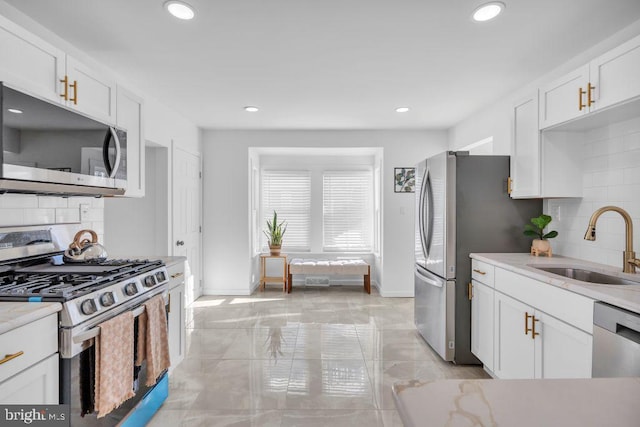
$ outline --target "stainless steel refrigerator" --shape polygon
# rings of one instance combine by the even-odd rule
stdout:
[[[432,348],[445,360],[461,364],[479,364],[479,360],[471,353],[471,304],[467,295],[467,285],[471,280],[470,252],[529,252],[531,240],[523,235],[523,227],[530,219],[542,214],[542,200],[512,200],[507,192],[507,180],[509,176],[509,156],[471,156],[466,152],[446,152],[424,160],[416,166],[415,292],[415,322],[417,330]]]

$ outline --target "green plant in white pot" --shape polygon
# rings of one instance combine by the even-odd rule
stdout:
[[[549,257],[552,254],[551,247],[548,239],[554,238],[559,235],[557,231],[550,231],[545,234],[544,230],[550,223],[552,221],[552,217],[548,215],[543,214],[539,216],[531,219],[531,224],[526,224],[524,228],[524,235],[536,238],[532,241],[532,253],[536,255],[540,253],[546,253]]]
[[[287,227],[285,220],[278,223],[277,213],[274,209],[272,220],[266,220],[267,229],[263,231],[267,237],[271,255],[279,255],[281,250],[282,243],[283,237],[286,231]]]

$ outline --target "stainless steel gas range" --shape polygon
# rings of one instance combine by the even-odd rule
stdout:
[[[100,333],[100,324],[126,311],[132,311],[135,318],[142,313],[146,301],[159,294],[163,295],[166,304],[168,300],[168,287],[169,277],[162,261],[119,259],[110,259],[100,262],[72,263],[60,264],[62,252],[76,229],[75,225],[55,225],[0,229],[0,301],[57,302],[62,303],[62,309],[59,313],[60,403],[70,404],[71,426],[118,425],[139,425],[144,420],[141,415],[148,417],[161,405],[168,392],[168,381],[165,374],[153,387],[146,387],[146,370],[143,366],[131,374],[135,376],[134,396],[105,417],[99,419],[81,403],[81,380],[89,375],[86,360],[83,364],[80,360],[93,350],[94,340]]]

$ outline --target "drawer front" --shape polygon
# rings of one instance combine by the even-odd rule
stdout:
[[[593,334],[593,308],[594,300],[554,286],[499,268],[495,268],[495,289],[526,304],[555,317],[588,333]]]
[[[490,287],[494,287],[495,267],[492,265],[472,258],[472,279],[480,282]]]
[[[22,354],[12,359],[0,364],[0,382],[39,362],[58,351],[58,339],[57,314],[53,314],[17,328],[0,335],[0,359],[4,359],[8,355],[16,354],[22,351]]]

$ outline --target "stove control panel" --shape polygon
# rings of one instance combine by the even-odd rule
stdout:
[[[137,299],[143,300],[146,293],[161,286],[168,286],[168,276],[166,268],[162,266],[122,281],[115,281],[100,289],[78,298],[63,302],[64,308],[60,314],[62,327],[68,327],[77,325],[95,317],[103,318],[107,311],[128,303],[134,304]]]

